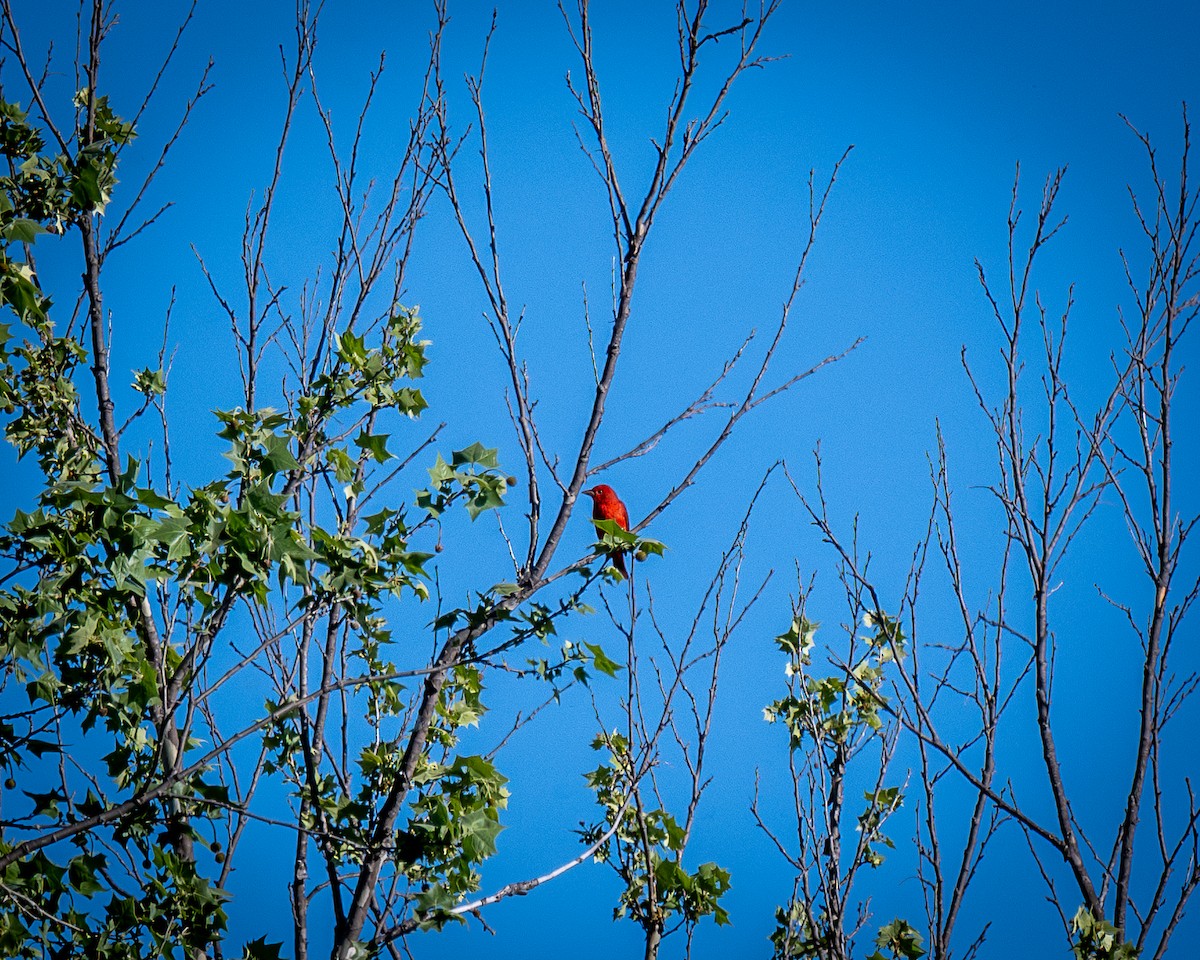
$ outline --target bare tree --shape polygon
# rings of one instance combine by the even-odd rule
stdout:
[[[1067,222],[1054,212],[1065,170],[1047,177],[1027,241],[1022,239],[1017,176],[1008,218],[1007,281],[998,288],[978,263],[979,280],[1001,336],[999,399],[991,400],[973,365],[964,364],[996,446],[996,469],[990,491],[1000,508],[1002,548],[983,601],[972,599],[971,584],[980,578],[960,556],[960,506],[952,494],[950,460],[941,438],[931,471],[934,493],[929,532],[918,546],[909,580],[889,603],[868,571],[869,555],[859,555],[857,530],[847,539],[829,519],[821,486],[815,505],[797,488],[809,518],[835,553],[843,582],[872,623],[893,623],[886,610],[909,622],[912,657],[896,633],[887,689],[862,685],[883,715],[916,738],[923,789],[916,839],[932,956],[975,955],[988,929],[953,938],[957,919],[989,845],[1002,830],[1020,830],[1077,957],[1162,957],[1200,879],[1198,811],[1189,778],[1164,760],[1164,732],[1196,689],[1197,673],[1178,674],[1169,659],[1200,586],[1195,577],[1180,581],[1180,559],[1198,517],[1179,513],[1172,456],[1173,407],[1181,376],[1179,345],[1197,311],[1196,191],[1189,181],[1190,128],[1184,111],[1182,155],[1177,176],[1167,180],[1148,136],[1136,132],[1149,158],[1152,203],[1130,191],[1146,252],[1122,258],[1136,310],[1120,317],[1125,342],[1112,355],[1112,389],[1089,414],[1080,409],[1066,381],[1066,343],[1074,293],[1054,315],[1034,288],[1038,255]],[[1099,838],[1107,831],[1081,818],[1057,738],[1063,707],[1055,708],[1054,670],[1072,627],[1057,614],[1054,595],[1065,580],[1088,568],[1072,550],[1081,533],[1103,522],[1116,501],[1146,578],[1141,602],[1129,598],[1131,586],[1105,587],[1102,568],[1098,595],[1117,610],[1128,629],[1127,657],[1143,679],[1133,709],[1138,731],[1128,758],[1129,787],[1107,844]],[[960,634],[953,638],[944,622],[918,633],[918,588],[930,549],[944,565],[951,607],[959,612]],[[797,807],[801,822],[838,811],[838,794],[817,788],[840,769],[840,759],[817,755],[795,777],[812,795]],[[1040,783],[1000,768],[997,751],[1020,723],[1040,743]],[[955,846],[948,850],[938,831],[947,819],[940,798],[948,778],[965,780],[974,798]],[[858,680],[854,647],[830,657],[848,684]],[[803,885],[806,865],[797,859],[804,911],[828,900]],[[960,731],[964,709],[978,724],[968,736],[945,734],[948,725]],[[1148,809],[1154,839],[1141,847],[1135,842]],[[1052,816],[1046,819],[1034,797],[1047,797]]]

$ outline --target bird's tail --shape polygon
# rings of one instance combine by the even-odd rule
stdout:
[[[625,551],[617,551],[611,555],[612,564],[626,579],[629,576],[625,560]]]

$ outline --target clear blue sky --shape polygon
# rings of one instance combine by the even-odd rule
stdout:
[[[1117,249],[1139,243],[1125,185],[1146,186],[1142,150],[1118,114],[1152,135],[1165,159],[1177,156],[1183,99],[1200,115],[1200,5],[1192,3],[786,3],[764,40],[764,52],[787,57],[739,81],[726,123],[699,151],[655,224],[597,458],[620,452],[686,404],[751,328],[773,328],[806,230],[808,168],[823,176],[851,143],[772,382],[866,336],[858,352],[758,412],[651,533],[672,549],[646,570],[667,623],[685,624],[762,471],[781,457],[811,490],[813,445],[822,442],[830,504],[844,523],[857,512],[879,584],[894,594],[927,518],[935,417],[944,427],[973,557],[995,556],[997,519],[982,485],[994,470],[993,451],[959,362],[960,347],[986,368],[999,344],[972,265],[976,256],[998,277],[1004,270],[1005,217],[1016,163],[1022,164],[1025,207],[1034,206],[1047,173],[1069,163],[1059,208],[1071,221],[1046,255],[1038,284],[1054,308],[1076,282],[1070,372],[1085,403],[1102,392],[1124,289]],[[144,147],[128,156],[125,180],[135,183],[210,55],[216,88],[200,103],[157,192],[177,202],[147,242],[114,256],[106,280],[114,318],[114,383],[153,361],[171,288],[176,287],[172,413],[178,433],[177,468],[199,479],[218,469],[209,410],[236,405],[240,393],[228,330],[189,248],[232,285],[245,206],[268,178],[282,94],[277,45],[290,43],[292,3],[203,2],[143,128]],[[485,92],[502,254],[509,300],[526,308],[524,339],[547,446],[570,457],[592,393],[579,286],[586,281],[596,317],[608,301],[611,247],[600,183],[575,143],[565,71],[579,72],[559,14],[547,0],[501,3]],[[774,567],[776,579],[730,649],[714,739],[713,775],[690,862],[714,859],[733,870],[732,929],[701,929],[697,957],[764,956],[774,906],[788,898],[792,877],[747,814],[757,764],[777,823],[787,814],[781,730],[762,723],[762,706],[783,691],[782,663],[770,639],[787,625],[793,561],[819,577],[814,613],[835,637],[840,615],[831,557],[782,484],[772,485],[751,532],[747,581]],[[1130,638],[1115,632],[1090,595],[1092,581],[1134,570],[1117,509],[1110,502],[1064,603],[1059,703],[1068,775],[1085,798],[1077,812],[1108,844],[1117,807],[1108,784],[1124,782],[1133,722]],[[417,241],[406,301],[420,305],[434,348],[425,391],[435,419],[449,419],[442,450],[482,440],[515,466],[520,458],[497,386],[503,369],[480,315],[485,302],[445,203],[435,200]],[[499,762],[514,791],[499,858],[486,869],[484,891],[549,869],[579,850],[572,828],[593,814],[580,775],[593,761],[591,704],[578,696],[520,735]],[[370,71],[386,48],[388,65],[361,162],[384,178],[405,129],[424,55],[430,5],[329,2],[315,62],[321,93],[347,139]],[[623,957],[636,949],[636,930],[609,921],[618,883],[605,869],[587,864],[551,885],[488,910],[496,938],[471,930],[414,939],[417,957],[476,947],[492,957]],[[674,17],[669,3],[595,2],[599,72],[617,161],[632,194],[643,186],[672,82]],[[274,276],[297,287],[328,256],[335,221],[322,133],[306,101],[290,147],[275,237]],[[1063,957],[1055,914],[1041,902],[1036,871],[1015,829],[981,875],[964,926],[996,920],[985,956],[1008,957],[1012,923],[1046,948],[1022,955]],[[130,113],[180,12],[177,5],[133,5],[121,11],[101,82],[119,112]],[[285,864],[291,836],[262,833],[261,873],[248,856],[232,882],[231,945],[259,935],[288,940]],[[718,426],[715,420],[688,424],[652,457],[625,463],[609,477],[638,517],[661,497]],[[476,66],[491,7],[453,1],[445,57],[458,126],[471,118],[460,76]],[[910,855],[899,849],[873,892],[877,921],[921,915]],[[492,524],[479,521],[470,569],[446,569],[450,588],[484,587],[509,575]],[[1197,388],[1186,380],[1178,401],[1180,476],[1195,477]],[[23,16],[32,38],[70,27],[65,5],[28,5]],[[79,266],[47,250],[41,263],[46,285],[73,283]],[[1003,760],[1019,783],[1036,757],[1019,744]],[[572,625],[581,638],[616,643],[599,618]],[[583,552],[593,533],[581,516],[570,531],[567,551]],[[1200,933],[1196,909],[1177,935],[1179,958]],[[528,690],[497,692],[497,717],[511,713]],[[914,809],[907,804],[892,828],[903,847]],[[599,687],[598,699],[613,723],[618,689]],[[29,496],[27,468],[14,469],[16,504]],[[464,151],[461,184],[474,184],[473,145]],[[939,632],[937,600],[925,612],[925,636]],[[1180,670],[1197,666],[1194,643]]]

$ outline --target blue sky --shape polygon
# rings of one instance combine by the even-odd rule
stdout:
[[[742,78],[729,100],[730,119],[698,152],[664,207],[646,253],[633,317],[596,456],[603,461],[650,432],[697,393],[752,328],[773,329],[807,228],[807,170],[823,178],[851,143],[771,383],[865,337],[862,348],[752,415],[700,479],[651,530],[671,551],[645,568],[666,623],[685,625],[761,474],[779,458],[812,491],[812,449],[821,442],[832,512],[845,525],[855,513],[880,586],[895,594],[929,512],[928,454],[941,419],[981,599],[1000,538],[986,491],[995,456],[959,361],[963,346],[987,383],[996,384],[998,339],[972,265],[975,257],[998,279],[1004,271],[1005,214],[1018,161],[1025,208],[1034,206],[1047,173],[1069,164],[1059,208],[1071,221],[1044,256],[1037,284],[1055,310],[1076,283],[1068,374],[1084,404],[1102,397],[1124,289],[1117,249],[1139,243],[1125,184],[1146,188],[1144,155],[1118,114],[1153,136],[1169,169],[1178,153],[1181,100],[1200,108],[1200,73],[1194,64],[1200,9],[1193,3],[786,3],[764,38],[763,52],[786,57]],[[135,184],[210,55],[214,82],[155,189],[176,202],[147,241],[115,256],[106,278],[114,317],[114,383],[153,360],[174,285],[172,407],[179,470],[197,480],[220,469],[209,410],[234,406],[240,397],[229,334],[190,247],[227,283],[236,282],[238,239],[247,204],[269,175],[282,93],[277,45],[290,43],[291,3],[202,3],[124,170]],[[527,310],[523,336],[546,445],[569,458],[592,395],[580,284],[600,317],[608,300],[612,251],[600,184],[575,142],[565,71],[580,71],[554,4],[533,0],[501,4],[484,93],[507,295]],[[776,575],[727,656],[713,750],[714,779],[689,860],[716,860],[733,870],[732,929],[701,932],[696,956],[763,956],[774,906],[788,897],[791,875],[748,817],[755,766],[761,767],[768,811],[786,816],[782,731],[762,723],[762,706],[783,693],[783,663],[770,639],[787,625],[793,561],[819,578],[813,614],[834,638],[840,616],[832,557],[778,477],[751,527],[746,580]],[[1106,503],[1064,591],[1059,676],[1062,755],[1082,797],[1080,816],[1109,837],[1133,729],[1130,640],[1095,603],[1094,580],[1126,584],[1134,568],[1115,503]],[[482,440],[515,466],[520,456],[497,388],[504,370],[481,317],[485,302],[445,203],[436,199],[420,232],[407,287],[434,343],[425,391],[433,419],[448,419],[442,450]],[[590,702],[579,696],[519,735],[500,762],[514,792],[500,856],[485,872],[485,891],[551,868],[579,850],[572,829],[592,813],[582,778],[595,725]],[[321,95],[347,139],[370,72],[385,48],[388,66],[366,136],[362,163],[384,178],[409,116],[431,19],[428,4],[328,3],[315,63]],[[594,3],[598,65],[616,161],[632,194],[643,188],[672,82],[674,17],[667,3]],[[413,943],[418,957],[473,945],[496,957],[552,956],[568,943],[579,960],[635,950],[635,931],[609,921],[618,888],[611,874],[587,864],[551,885],[488,911],[493,940],[475,926]],[[327,257],[336,222],[322,132],[306,101],[289,146],[271,263],[277,278],[296,287]],[[1016,831],[981,876],[964,926],[996,920],[985,956],[1006,956],[1014,921],[1030,936],[1029,956],[1063,956],[1056,918],[1039,893],[1014,897],[1040,881]],[[121,12],[102,78],[118,112],[132,112],[180,10],[141,5]],[[282,852],[292,841],[264,832],[261,874],[247,860],[233,881],[231,940],[289,937]],[[714,419],[686,424],[651,457],[624,463],[608,477],[640,518],[720,428]],[[445,52],[453,121],[462,129],[472,117],[460,76],[476,67],[491,7],[453,2]],[[482,587],[509,576],[493,524],[454,531],[473,540],[445,570],[447,589]],[[872,890],[877,920],[919,916],[919,891],[903,848]],[[1179,477],[1195,477],[1197,389],[1186,378],[1177,401]],[[45,285],[69,289],[78,273],[73,250],[39,252]],[[1032,743],[1017,739],[1004,758],[1015,781],[1036,784]],[[31,38],[68,27],[60,12],[32,4],[23,14]],[[473,143],[458,174],[478,228],[481,210]],[[563,548],[573,556],[585,550],[593,532],[580,515]],[[495,712],[510,715],[530,692],[499,685]],[[600,618],[571,625],[581,638],[616,643]],[[12,467],[14,504],[31,496],[29,467]],[[934,638],[947,611],[931,598],[923,629]],[[909,804],[892,826],[901,848],[913,822]],[[599,686],[596,700],[610,717],[620,690]],[[1194,911],[1176,937],[1184,945],[1200,934]],[[1181,670],[1196,668],[1195,647],[1181,656]]]

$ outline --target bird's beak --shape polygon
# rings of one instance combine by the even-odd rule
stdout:
[[[593,487],[593,489],[582,490],[580,494],[593,498],[596,496],[596,491]]]

